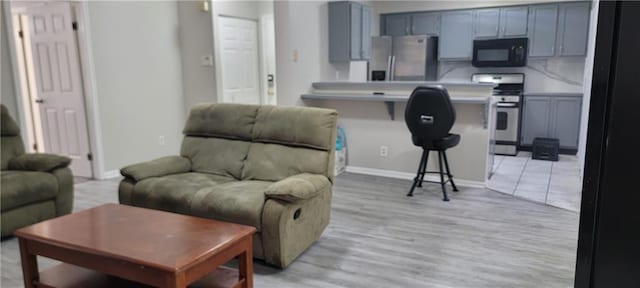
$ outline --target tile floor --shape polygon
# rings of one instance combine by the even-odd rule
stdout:
[[[560,155],[559,162],[532,160],[530,152],[519,152],[518,156],[496,156],[494,163],[494,173],[487,185],[489,189],[537,202],[569,210],[578,212],[580,206],[582,182],[578,159],[576,156]]]

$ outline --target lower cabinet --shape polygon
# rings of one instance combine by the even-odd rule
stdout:
[[[531,146],[534,139],[538,137],[555,138],[559,139],[561,148],[571,150],[577,149],[579,136],[582,105],[582,97],[548,96],[525,96],[523,110],[520,145],[523,146]]]

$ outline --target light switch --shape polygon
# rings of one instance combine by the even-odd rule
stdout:
[[[213,65],[213,59],[212,55],[205,55],[201,56],[201,65],[203,66],[212,67]]]
[[[292,54],[292,58],[293,62],[297,62],[298,60],[298,50],[296,49],[294,49]]]

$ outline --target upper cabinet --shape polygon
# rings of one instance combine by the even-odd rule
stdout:
[[[425,35],[438,36],[440,31],[440,12],[426,12],[424,13],[417,13],[411,15],[411,35]]]
[[[586,55],[588,33],[590,14],[590,2],[574,2],[576,3],[559,4],[559,25],[557,41],[558,47],[558,56],[582,56]]]
[[[506,38],[523,37],[527,37],[527,22],[529,6],[519,6],[517,7],[508,7],[500,9],[500,37]]]
[[[555,56],[556,44],[556,38],[558,11],[558,4],[552,4],[550,5],[539,5],[530,7],[529,18],[529,57],[550,57]]]
[[[397,36],[410,35],[411,17],[409,14],[395,14],[393,15],[389,15],[384,18],[383,25],[384,31],[383,35],[393,36]]]
[[[590,2],[586,1],[575,2],[556,3],[461,10],[420,12],[389,14],[383,14],[380,18],[380,29],[381,35],[393,36],[412,35],[424,35],[439,36],[439,60],[471,60],[472,54],[473,39],[512,38],[529,37],[528,57],[582,56],[586,55],[586,51],[590,17]]]
[[[440,38],[438,42],[439,58],[441,60],[469,60],[472,58],[473,38],[474,27],[473,22],[473,16],[474,14],[472,10],[458,10],[456,11],[443,12],[441,16]]]
[[[474,35],[476,38],[480,38],[484,37],[489,38],[495,38],[499,36],[500,21],[500,9],[497,8],[493,9],[481,9],[475,10],[474,17],[474,22],[475,26],[474,31]]]
[[[329,2],[329,62],[343,62],[357,60],[366,60],[370,58],[371,48],[371,17],[372,15],[370,7],[354,2]]]
[[[527,37],[527,24],[528,6],[519,6],[517,7],[494,8],[484,9],[478,9],[474,11],[474,34],[475,38],[504,38]]]

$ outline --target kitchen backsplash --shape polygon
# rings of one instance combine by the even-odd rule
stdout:
[[[540,59],[535,59],[529,58],[527,67],[491,68],[477,68],[472,66],[470,61],[443,61],[439,62],[439,81],[470,81],[472,74],[477,73],[525,73],[525,92],[550,92],[573,93],[583,93],[582,87],[584,76],[585,57],[567,57],[563,58],[557,57],[556,58]]]

